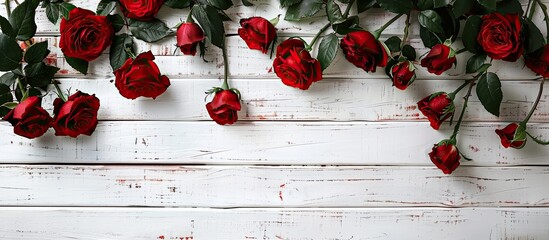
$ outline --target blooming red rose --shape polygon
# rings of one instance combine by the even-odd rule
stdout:
[[[497,60],[502,59],[506,61],[514,62],[522,55],[523,49],[520,35],[521,27],[520,17],[516,14],[509,14],[503,15],[497,12],[493,13],[482,17],[482,23],[480,31],[477,37],[478,42],[482,48],[487,54],[490,57]]]
[[[459,161],[461,157],[458,150],[456,146],[447,140],[443,140],[439,144],[435,144],[432,150],[429,154],[431,161],[441,170],[442,170],[444,174],[451,174],[460,165],[460,161]]]
[[[528,56],[525,61],[526,62],[526,66],[532,70],[534,72],[540,75],[545,78],[549,78],[549,43],[542,48],[537,51],[533,54]]]
[[[525,146],[527,138],[526,137],[526,133],[523,133],[522,136],[518,135],[517,133],[517,129],[519,129],[519,124],[515,123],[511,123],[504,128],[502,129],[496,129],[495,131],[497,135],[501,138],[501,142],[503,146],[503,147],[508,148],[510,147],[518,149],[522,148]]]
[[[449,46],[442,44],[438,44],[433,46],[427,56],[421,60],[421,66],[425,67],[429,72],[434,74],[439,75],[451,68],[455,64],[456,60],[455,54],[453,50]]]
[[[347,60],[357,67],[361,68],[367,72],[376,72],[376,67],[384,67],[387,65],[388,57],[387,51],[381,42],[374,37],[369,31],[354,31],[344,36],[341,41],[340,46]]]
[[[121,9],[123,13],[126,17],[143,21],[147,21],[153,19],[155,15],[156,15],[163,4],[165,0],[120,0]]]
[[[322,80],[322,71],[320,63],[317,59],[312,58],[309,52],[305,48],[304,44],[301,40],[295,39],[290,39],[281,43],[277,48],[276,58],[273,63],[273,67],[275,72],[285,85],[301,89],[306,90],[310,87],[312,83]]]
[[[167,76],[161,75],[159,68],[154,61],[155,58],[152,53],[149,51],[140,54],[134,59],[128,58],[124,64],[118,70],[114,71],[115,77],[115,85],[123,97],[130,99],[134,99],[138,97],[150,97],[154,99],[158,96],[165,92],[170,85],[170,81]]]
[[[415,68],[411,62],[409,61],[404,61],[393,66],[391,70],[393,83],[395,87],[401,90],[404,90],[415,80],[416,76],[415,72]]]
[[[180,49],[185,55],[195,55],[197,51],[197,45],[205,39],[204,31],[195,23],[189,22],[185,22],[180,25],[177,30],[176,36],[177,40],[177,45]]]
[[[455,108],[453,101],[446,93],[436,93],[423,99],[418,102],[418,107],[425,117],[427,117],[430,122],[431,127],[436,130],[438,130],[443,122],[454,114]]]
[[[273,24],[269,21],[261,17],[253,17],[249,18],[240,20],[240,25],[243,27],[238,29],[238,33],[240,37],[244,40],[250,49],[261,50],[263,54],[267,53],[269,47],[276,38],[276,29]]]
[[[93,12],[89,10],[79,8],[75,8],[70,11],[68,20],[64,18],[61,20],[60,27],[60,31],[61,35],[59,45],[61,49],[66,57],[81,59],[87,61],[91,61],[99,57],[104,50],[111,44],[114,34],[114,30],[111,24],[108,20],[106,16],[98,16]]]
[[[42,136],[50,127],[52,122],[52,118],[50,116],[41,106],[41,99],[36,96],[31,96],[26,99],[20,103],[3,117],[3,120],[10,122],[14,128],[14,133],[21,136],[31,139]]]
[[[231,124],[235,123],[238,119],[237,112],[241,110],[241,105],[239,100],[239,96],[232,90],[223,90],[216,93],[212,101],[206,104],[206,108],[211,118],[217,123],[221,125]]]
[[[65,103],[61,98],[54,99],[54,112],[55,116],[54,118],[53,127],[56,131],[55,136],[69,136],[74,138],[82,134],[90,136],[94,131],[98,122],[97,115],[100,104],[99,99],[94,95],[90,95],[79,91],[69,97]]]

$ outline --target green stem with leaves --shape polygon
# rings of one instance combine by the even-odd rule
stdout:
[[[475,83],[476,82],[472,81],[469,84],[469,88],[467,93],[465,97],[464,98],[464,103],[460,116],[456,125],[454,129],[454,131],[451,137],[450,138],[451,142],[455,144],[456,142],[456,140],[459,130],[461,124],[465,113],[472,90]]]
[[[355,0],[350,0],[345,11],[343,15],[343,17],[345,20],[348,16],[350,12],[352,5],[354,4]]]
[[[59,86],[57,81],[53,80],[55,81],[52,81],[52,82],[56,89],[58,97],[62,99],[64,103],[65,102],[67,101],[67,100],[65,96]]]
[[[380,39],[379,38],[381,34],[386,28],[392,24],[401,17],[405,13],[401,13],[394,17],[381,27],[377,30],[372,33],[376,39]]]
[[[411,22],[410,24],[411,17],[411,13],[408,13],[407,16],[405,24],[404,33],[403,39],[402,39],[400,48],[402,49],[406,44],[408,39],[409,33],[409,29]]]
[[[228,59],[226,47],[227,46],[223,45],[222,50],[223,59],[224,63],[224,80],[223,84],[221,88],[224,90],[228,90],[229,89],[228,78],[228,73],[229,75],[228,68]]]
[[[544,83],[546,79],[544,78],[541,79],[538,95],[530,111],[527,116],[521,123],[521,125],[526,126],[527,123],[532,116],[536,109],[540,101],[544,88]]]
[[[544,15],[544,19],[546,24],[547,34],[547,40],[549,43],[549,13],[546,11],[548,10],[546,5],[539,0],[534,0],[534,2],[538,4],[542,10],[542,12]],[[533,5],[532,7],[534,7]]]
[[[331,23],[329,23],[320,29],[320,30],[315,36],[310,43],[307,48],[307,50],[311,51],[316,42],[318,40],[322,33],[326,31],[331,25]]]

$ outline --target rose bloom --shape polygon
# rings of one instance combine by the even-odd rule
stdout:
[[[493,13],[482,17],[482,23],[480,31],[477,37],[477,41],[489,57],[497,60],[502,59],[506,61],[514,62],[522,55],[523,49],[520,35],[521,27],[520,17],[516,14],[507,14],[505,15],[495,12]]]
[[[504,128],[502,129],[497,129],[495,130],[496,134],[500,137],[501,141],[503,147],[507,148],[512,147],[510,148],[520,149],[524,147],[526,143],[527,137],[526,139],[526,134],[522,137],[519,138],[521,139],[515,139],[519,125],[519,124],[515,123],[511,123]]]
[[[94,131],[98,122],[97,115],[100,104],[99,99],[93,95],[89,95],[79,91],[67,98],[67,102],[65,102],[60,98],[54,99],[54,114],[55,114],[53,126],[56,136],[69,136],[74,138],[82,134],[90,136]]]
[[[432,150],[429,154],[429,156],[434,165],[438,167],[445,174],[450,174],[459,167],[461,157],[458,150],[456,146],[451,143],[447,140],[443,140],[439,144],[435,144]]]
[[[138,97],[149,97],[154,99],[166,91],[166,90],[170,85],[170,80],[165,76],[161,74],[157,64],[153,62],[155,58],[152,53],[150,51],[139,54],[135,59],[128,58],[124,64],[118,70],[114,71],[115,77],[115,85],[123,97],[130,99],[134,99]]]
[[[240,20],[240,25],[243,27],[238,29],[238,33],[241,38],[245,41],[247,45],[250,49],[261,50],[265,55],[267,52],[269,47],[275,39],[277,35],[276,30],[273,24],[269,21],[261,17],[253,17],[249,18]]]
[[[401,90],[405,90],[415,79],[416,77],[415,70],[412,63],[409,61],[404,61],[393,66],[391,70],[393,83],[395,87]]]
[[[60,27],[60,34],[61,32],[59,46],[66,57],[81,59],[87,61],[91,61],[99,57],[104,50],[111,44],[114,33],[114,29],[106,16],[98,16],[93,12],[89,10],[79,8],[75,8],[70,11],[68,20],[64,18],[61,20]]]
[[[443,44],[438,44],[433,46],[428,55],[421,60],[421,66],[425,67],[429,72],[437,75],[441,75],[441,74],[449,69],[454,65],[456,61],[456,57],[452,55],[452,51],[450,47]]]
[[[443,122],[449,118],[454,114],[455,108],[452,99],[450,99],[446,93],[436,93],[421,100],[417,103],[419,109],[423,114],[430,122],[431,127],[436,130],[438,130]]]
[[[51,125],[52,119],[48,113],[41,107],[41,99],[36,96],[31,96],[26,99],[20,103],[13,109],[6,114],[3,118],[3,120],[7,121],[14,126],[14,133],[21,136],[31,139],[41,136],[47,132]]]
[[[295,39],[290,39],[281,43],[277,48],[276,58],[273,63],[273,68],[276,74],[282,81],[285,85],[301,89],[306,90],[310,87],[312,83],[322,80],[322,71],[320,63],[317,59],[312,58],[309,52],[305,48],[304,44],[301,40]]]
[[[234,91],[230,90],[224,90],[216,93],[212,101],[206,104],[206,108],[211,118],[217,123],[221,125],[231,124],[235,123],[238,119],[237,112],[241,110],[241,106],[240,101],[238,95]]]
[[[385,67],[389,58],[387,51],[380,41],[375,38],[369,31],[354,31],[344,36],[340,42],[340,46],[347,60],[351,63],[367,72],[376,72],[376,67]]]
[[[549,43],[542,48],[535,52],[535,53],[528,56],[525,61],[526,62],[526,66],[532,70],[534,72],[540,75],[545,78],[549,78]]]
[[[126,17],[143,21],[151,20],[156,15],[163,4],[165,0],[119,0],[121,8],[123,13]]]
[[[197,45],[205,39],[204,31],[196,23],[186,22],[180,25],[177,30],[176,34],[177,44],[176,44],[185,55],[195,55],[197,51]]]

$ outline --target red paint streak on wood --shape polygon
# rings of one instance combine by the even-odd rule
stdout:
[[[68,70],[64,69],[60,70],[59,69],[58,73],[63,74],[67,74],[70,72]]]
[[[408,111],[413,111],[417,109],[417,106],[416,105],[413,105],[405,107],[405,110]]]
[[[157,238],[158,239],[164,239],[166,238],[162,235]]]
[[[286,184],[281,184],[280,186],[281,190],[279,192],[279,197],[282,202],[283,200],[283,196],[282,191]]]
[[[476,146],[469,145],[469,148],[474,152],[478,152],[481,150],[479,148],[475,147]]]
[[[57,64],[57,54],[53,53],[55,54],[50,54],[45,58],[45,62],[46,64],[56,66]]]

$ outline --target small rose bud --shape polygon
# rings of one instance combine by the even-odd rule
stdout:
[[[221,125],[231,124],[235,123],[238,119],[237,112],[241,110],[241,106],[238,94],[237,94],[232,90],[223,90],[216,93],[212,101],[206,104],[206,108],[211,118],[217,123]]]
[[[452,99],[450,99],[447,93],[442,92],[431,95],[423,99],[418,102],[418,108],[429,121],[432,128],[438,130],[443,122],[454,114],[455,110],[455,107]]]
[[[496,129],[495,131],[497,135],[501,138],[501,142],[503,146],[503,147],[507,148],[512,147],[510,148],[520,149],[524,147],[526,143],[527,137],[527,136],[523,129],[519,127],[520,125],[516,123],[511,123],[504,128],[502,129]]]
[[[415,69],[414,64],[409,61],[404,61],[393,66],[391,70],[393,83],[395,87],[401,90],[405,90],[416,78]]]
[[[205,39],[204,33],[200,26],[195,23],[189,22],[185,22],[180,25],[177,30],[176,37],[177,41],[177,45],[180,49],[185,55],[195,55],[197,51],[197,45]]]
[[[434,145],[431,153],[430,151],[429,156],[434,165],[438,167],[445,174],[450,174],[459,167],[461,158],[458,150],[456,146],[448,140],[444,140],[439,143]]]
[[[429,72],[437,75],[441,75],[444,72],[452,67],[456,61],[455,53],[449,46],[442,44],[438,44],[433,46],[427,56],[421,60],[421,66],[425,67]]]

